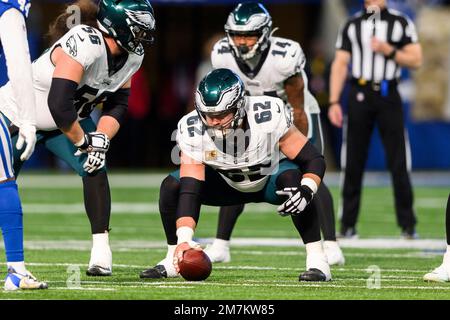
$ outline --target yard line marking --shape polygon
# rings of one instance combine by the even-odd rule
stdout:
[[[48,188],[49,185],[57,189],[68,188],[81,188],[82,184],[80,177],[78,175],[71,173],[70,174],[55,172],[55,174],[34,174],[26,173],[24,169],[18,179],[20,188]],[[162,181],[170,172],[163,173],[149,173],[141,172],[113,173],[109,172],[108,176],[110,184],[113,188],[159,188]],[[450,175],[449,171],[435,172],[427,172],[429,171],[419,172],[415,171],[410,174],[413,186],[440,186],[449,187]],[[391,178],[389,173],[385,172],[365,172],[363,179],[364,186],[368,187],[391,186]],[[340,173],[327,171],[323,181],[330,186],[339,186],[340,177]]]
[[[75,215],[81,214],[85,215],[85,210],[84,203],[80,202],[74,203],[28,203],[26,202],[22,204],[24,214],[52,214]],[[112,214],[127,214],[146,215],[155,214],[159,215],[159,206],[158,202],[112,202],[111,208]],[[251,203],[246,205],[246,210],[261,213],[275,213],[277,208],[273,205],[264,203]],[[202,213],[218,213],[218,207],[206,206],[202,206]]]
[[[280,271],[304,271],[304,266],[302,263],[298,268],[282,267],[271,267],[249,266],[224,266],[214,265],[212,269],[225,270],[246,270],[263,271],[267,270]],[[74,266],[78,266],[82,267],[87,266],[87,263],[63,263],[59,262],[51,263],[27,262],[27,265],[34,266],[40,266],[45,267],[50,266],[63,267]],[[421,273],[428,272],[431,270],[429,268],[419,269],[387,269],[381,268],[381,272],[400,273]],[[367,268],[347,268],[343,267],[335,268],[332,266],[331,268],[332,272],[350,272],[348,271],[357,272],[367,272]],[[141,265],[119,264],[113,264],[113,268],[128,268],[143,269],[148,268],[148,265]],[[0,263],[4,265],[6,263]]]
[[[343,239],[339,241],[340,247],[345,248],[374,249],[404,249],[427,250],[423,255],[442,254],[446,248],[445,239],[432,239],[409,240],[386,238],[376,238],[372,239]],[[41,250],[55,249],[68,250],[90,250],[92,245],[90,240],[33,240],[24,242],[26,249]],[[299,255],[304,246],[300,239],[288,238],[233,238],[231,241],[231,247],[259,246],[278,247],[299,247]],[[140,249],[165,249],[167,245],[164,241],[123,240],[111,240],[111,246],[113,250]],[[196,240],[202,244],[212,243],[213,238],[201,238]],[[0,248],[4,248],[4,244],[0,242]],[[434,252],[431,250],[439,250],[443,252]],[[362,252],[360,256],[365,256]]]

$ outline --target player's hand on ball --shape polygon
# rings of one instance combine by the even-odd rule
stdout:
[[[280,196],[286,196],[289,198],[277,208],[278,213],[282,216],[294,215],[298,214],[304,210],[306,206],[310,203],[313,197],[313,191],[309,187],[305,185],[301,185],[299,188],[295,187],[291,187],[285,188],[281,190],[276,191],[276,194]]]
[[[184,252],[190,249],[194,249],[197,250],[202,251],[202,249],[199,244],[199,243],[192,241],[188,241],[190,242],[183,242],[178,245],[175,250],[174,254],[173,263],[178,274],[180,272],[179,263],[183,260],[183,256]]]

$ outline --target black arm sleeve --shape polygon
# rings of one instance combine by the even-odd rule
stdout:
[[[102,115],[106,115],[110,116],[114,118],[118,121],[120,125],[123,123],[128,107],[128,100],[130,93],[130,89],[128,88],[126,89],[120,89],[110,96],[107,99],[103,104],[103,110]]]
[[[177,219],[181,217],[192,217],[197,224],[199,218],[201,202],[201,195],[204,182],[200,180],[190,177],[182,177],[180,180],[180,186],[178,203],[176,215]]]
[[[313,144],[308,141],[303,147],[297,156],[293,160],[293,162],[299,165],[302,174],[311,173],[319,176],[322,180],[325,173],[326,166],[324,158],[322,154],[315,148]]]
[[[58,128],[66,128],[68,127],[77,120],[78,116],[74,106],[74,98],[78,85],[77,83],[71,80],[59,78],[53,78],[50,89],[48,99],[48,104],[50,112]]]

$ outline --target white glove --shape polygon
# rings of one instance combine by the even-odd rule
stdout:
[[[78,156],[83,153],[96,152],[101,152],[106,153],[108,150],[110,145],[110,141],[107,135],[101,132],[91,132],[85,134],[83,140],[75,146],[78,147],[78,151],[74,155]]]
[[[313,197],[314,193],[309,187],[305,185],[301,185],[299,188],[295,187],[285,188],[282,190],[275,191],[277,195],[281,195],[288,196],[287,200],[276,209],[281,216],[296,215],[303,211],[305,208],[311,201]]]
[[[98,152],[88,152],[88,156],[84,164],[83,165],[84,170],[88,172],[88,173],[92,173],[104,167],[106,162],[106,154],[103,152],[96,151]]]
[[[33,152],[35,147],[36,141],[36,130],[35,126],[28,123],[23,123],[21,127],[19,128],[18,139],[16,144],[16,148],[20,151],[23,147],[25,142],[26,146],[25,149],[22,153],[20,157],[20,161],[25,161],[29,159]]]

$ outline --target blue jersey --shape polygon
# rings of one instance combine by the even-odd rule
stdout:
[[[0,0],[0,17],[8,10],[13,8],[16,9],[23,14],[24,18],[27,18],[31,4],[31,0]],[[0,40],[0,86],[4,85],[8,81],[5,57],[4,57],[2,45]]]
[[[6,11],[9,9],[14,8],[20,11],[24,16],[26,19],[28,16],[29,11],[31,4],[31,0],[0,0],[0,16]]]

